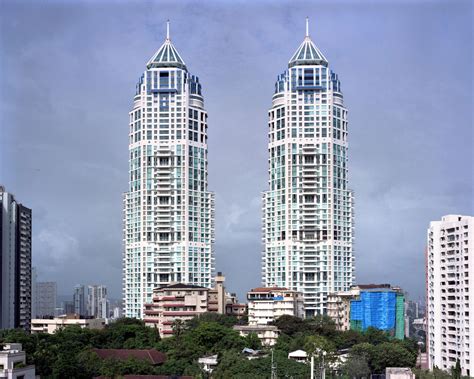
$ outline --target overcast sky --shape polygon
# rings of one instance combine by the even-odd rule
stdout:
[[[468,1],[353,1],[302,2],[286,1],[172,2],[138,1],[120,2],[0,1],[0,182],[23,203],[33,209],[33,258],[40,280],[57,280],[60,294],[70,294],[75,283],[105,283],[114,297],[121,297],[122,231],[122,194],[128,187],[128,118],[136,83],[148,60],[164,41],[166,19],[171,19],[171,38],[192,73],[200,77],[209,118],[209,189],[216,192],[216,269],[225,273],[229,290],[242,294],[260,284],[261,230],[261,192],[267,188],[267,115],[276,79],[304,37],[305,17],[309,15],[311,36],[340,77],[346,105],[349,109],[350,183],[355,192],[356,280],[360,283],[388,282],[402,286],[415,300],[424,295],[424,243],[429,222],[449,213],[473,214],[473,118],[472,3]]]

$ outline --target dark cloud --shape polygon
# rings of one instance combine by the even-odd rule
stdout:
[[[58,280],[61,293],[70,293],[74,283],[102,282],[110,287],[113,295],[120,296],[122,246],[122,194],[127,188],[127,120],[135,85],[146,63],[163,40],[165,19],[171,19],[172,39],[192,72],[201,78],[209,114],[210,188],[216,192],[217,220],[216,267],[227,274],[229,288],[240,293],[260,283],[260,193],[267,187],[267,116],[276,75],[284,71],[289,58],[302,40],[305,15],[311,17],[311,34],[341,78],[346,102],[350,112],[350,179],[356,195],[356,273],[358,282],[391,282],[407,289],[416,298],[423,294],[425,233],[429,222],[449,213],[473,214],[472,96],[472,4],[467,1],[437,2],[307,2],[235,2],[100,2],[0,2],[1,52],[0,62],[1,182],[34,212],[34,260],[41,280]]]

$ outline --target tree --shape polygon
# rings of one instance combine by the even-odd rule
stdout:
[[[386,342],[379,345],[375,346],[371,364],[375,373],[383,373],[386,367],[411,367],[415,366],[416,362],[416,355],[412,353],[403,347],[398,344]]]
[[[461,379],[461,371],[460,360],[458,359],[456,360],[456,364],[455,366],[451,368],[451,373],[452,379]]]
[[[261,341],[256,333],[250,333],[244,338],[245,342],[245,346],[252,349],[256,350],[260,350],[262,347]]]
[[[351,378],[366,378],[370,376],[371,372],[368,362],[365,356],[360,356],[351,354],[346,361],[343,366],[342,371],[343,373]]]
[[[288,315],[284,315],[273,321],[273,325],[277,326],[281,332],[290,336],[294,336],[297,333],[306,331],[306,325],[303,320],[297,317]]]

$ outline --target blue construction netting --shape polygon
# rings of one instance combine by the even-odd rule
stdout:
[[[351,306],[350,315],[351,321],[361,321],[362,330],[365,330],[369,327],[374,327],[383,330],[390,330],[395,328],[396,304],[396,293],[391,291],[362,291],[360,295],[360,300],[355,300],[351,301]]]

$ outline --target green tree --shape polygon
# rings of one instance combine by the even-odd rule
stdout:
[[[411,367],[415,366],[416,360],[416,355],[412,353],[403,347],[398,344],[386,342],[379,345],[375,346],[374,350],[374,354],[372,358],[371,364],[375,373],[383,373],[386,367]]]
[[[342,372],[346,375],[351,378],[366,378],[370,376],[371,372],[368,362],[365,356],[360,356],[351,354],[343,365]]]

